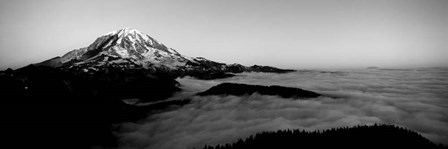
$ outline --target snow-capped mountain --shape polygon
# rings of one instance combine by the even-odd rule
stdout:
[[[87,47],[74,50],[67,53],[61,57],[56,57],[38,64],[47,66],[60,67],[64,69],[88,72],[94,72],[105,68],[112,67],[123,69],[141,69],[150,70],[153,72],[168,72],[175,76],[183,76],[188,75],[200,78],[198,74],[214,75],[209,78],[223,77],[227,77],[231,75],[222,75],[229,72],[237,73],[247,71],[253,71],[266,72],[260,67],[266,67],[267,72],[282,72],[287,71],[271,67],[263,66],[258,66],[246,67],[239,64],[225,65],[227,64],[212,61],[201,57],[196,58],[185,56],[175,50],[164,45],[153,38],[135,29],[124,28],[119,30],[108,33],[98,38],[91,44]]]
[[[187,61],[192,60],[192,58],[188,58],[183,56],[173,49],[169,48],[155,40],[155,39],[135,29],[124,28],[117,31],[111,32],[100,37],[87,47],[74,50],[69,52],[61,57],[56,58],[54,61],[62,65],[65,64],[70,64],[79,65],[85,63],[97,63],[96,65],[100,64],[115,63],[121,63],[126,60],[146,68],[153,64],[162,65],[172,68],[179,66],[185,66]]]

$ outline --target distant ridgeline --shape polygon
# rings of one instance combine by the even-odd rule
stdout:
[[[230,95],[238,96],[249,95],[255,93],[257,93],[263,95],[268,95],[279,96],[285,98],[300,98],[302,99],[313,98],[321,96],[320,94],[311,91],[303,90],[299,88],[286,87],[273,85],[271,86],[252,85],[235,83],[222,83],[220,84],[215,86],[203,92],[196,94],[200,96],[217,95],[223,96]]]
[[[436,144],[430,141],[419,134],[411,130],[393,125],[376,124],[371,126],[357,126],[349,128],[348,127],[340,128],[334,128],[321,131],[287,130],[282,130],[270,132],[261,132],[244,139],[238,139],[238,141],[229,144],[212,146],[207,145],[202,148],[204,149],[281,149],[328,148],[333,148],[337,149],[341,148],[346,149],[375,148],[380,149],[384,148],[407,149],[446,149],[447,147],[440,144]]]

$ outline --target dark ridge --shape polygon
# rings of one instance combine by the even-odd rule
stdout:
[[[287,69],[282,69],[274,67],[268,66],[253,65],[253,66],[248,67],[249,72],[250,71],[256,72],[260,72],[277,73],[285,73],[294,72],[297,70]]]
[[[203,92],[196,94],[200,96],[217,95],[233,95],[237,96],[248,95],[255,93],[258,93],[262,95],[272,95],[279,96],[285,98],[313,98],[321,96],[322,95],[311,91],[304,90],[297,88],[278,86],[273,85],[273,86],[250,85],[245,84],[229,83],[222,83],[209,89]]]
[[[347,72],[337,71],[330,71],[314,70],[298,70],[298,72],[303,73],[315,73],[326,74],[330,74],[342,76],[349,74]]]
[[[191,103],[191,99],[184,99],[182,100],[177,100],[163,101],[155,103],[148,105],[138,106],[134,106],[132,107],[132,111],[129,110],[129,112],[125,114],[128,114],[128,116],[124,116],[130,119],[124,121],[134,121],[138,120],[144,116],[150,115],[151,114],[164,112],[177,109],[183,107],[183,106]]]
[[[329,129],[321,131],[306,131],[297,129],[293,130],[283,130],[268,132],[261,132],[244,139],[238,139],[238,141],[229,144],[212,146],[207,145],[202,148],[204,149],[266,149],[277,149],[318,148],[342,148],[346,149],[373,148],[404,148],[411,149],[409,148],[428,149],[446,149],[447,147],[440,144],[435,144],[414,131],[404,128],[391,125],[380,125],[376,124],[371,126],[359,126]]]
[[[47,66],[54,67],[58,67],[62,65],[63,65],[63,64],[60,59],[62,58],[59,56],[52,58],[44,61],[37,64],[35,65],[40,66]]]
[[[391,71],[414,71],[414,69],[400,69],[386,68],[381,68],[377,70]]]
[[[153,110],[159,110],[177,105],[187,104],[179,100],[173,103],[166,102],[150,106],[139,107],[126,104],[120,100],[124,98],[140,98],[145,101],[158,101],[171,96],[174,92],[179,91],[178,84],[174,79],[155,75],[146,75],[142,70],[122,71],[112,68],[92,74],[78,74],[51,67],[30,65],[17,70],[9,69],[0,74],[0,115],[1,119],[0,127],[3,138],[2,145],[13,145],[13,148],[75,148],[80,149],[95,146],[115,147],[117,139],[114,133],[114,124],[129,121],[135,121],[144,117]]]
[[[186,72],[185,73],[182,77],[187,76],[189,76],[197,79],[204,80],[209,80],[220,79],[234,77],[235,75],[233,74],[220,71],[210,70],[190,70]]]
[[[227,65],[226,70],[227,72],[234,73],[242,73],[246,71],[247,71],[247,67],[244,66],[240,64],[234,63],[235,64]]]

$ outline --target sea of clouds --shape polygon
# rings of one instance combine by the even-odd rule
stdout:
[[[378,69],[368,70],[353,70],[331,71],[302,70],[297,72],[284,74],[260,73],[244,73],[232,78],[208,81],[198,80],[191,78],[181,78],[177,79],[183,86],[184,91],[170,100],[192,99],[192,103],[176,109],[150,115],[146,118],[137,122],[120,124],[117,133],[120,139],[120,148],[181,149],[201,148],[205,145],[214,145],[234,142],[239,138],[244,138],[261,131],[270,131],[282,129],[301,129],[312,130],[359,125],[369,125],[375,123],[393,124],[406,127],[416,131],[431,140],[438,143],[448,143],[448,69],[433,68],[429,69],[383,70]],[[326,96],[305,100],[291,99],[255,94],[240,97],[234,96],[211,96],[201,97],[192,95],[207,89],[222,82],[228,82],[263,85],[277,85],[295,87],[320,93]]]

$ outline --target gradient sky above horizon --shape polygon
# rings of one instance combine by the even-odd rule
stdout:
[[[71,50],[87,46],[103,34],[125,27],[137,29],[185,55],[194,57],[199,56],[221,62],[248,65],[258,64],[292,68],[363,68],[371,66],[395,68],[400,67],[448,67],[448,0],[312,0],[308,1],[292,0],[164,0],[157,1],[147,0],[128,0],[124,1],[102,0],[0,0],[0,70],[9,67],[16,68],[62,55]]]

